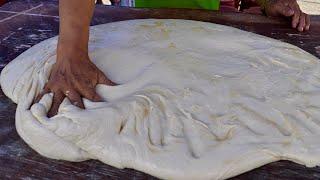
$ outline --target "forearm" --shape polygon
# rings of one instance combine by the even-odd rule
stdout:
[[[83,54],[87,54],[88,50],[89,28],[94,8],[94,0],[60,0],[59,3],[60,28],[59,31],[59,40],[57,49],[58,53],[58,60],[62,58],[59,57],[67,55],[76,53]]]

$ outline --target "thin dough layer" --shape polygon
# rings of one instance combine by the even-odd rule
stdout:
[[[290,160],[311,167],[320,165],[320,78],[319,59],[292,45],[258,35],[233,28],[216,24],[184,20],[161,20],[150,19],[118,22],[91,27],[90,43],[91,59],[110,79],[121,85],[113,87],[98,85],[96,89],[106,102],[95,103],[84,99],[86,109],[82,110],[74,106],[66,99],[60,106],[58,115],[48,119],[46,115],[52,103],[52,94],[45,95],[39,103],[32,105],[32,101],[42,89],[47,80],[55,60],[57,38],[46,40],[26,51],[5,67],[1,74],[1,85],[5,94],[18,104],[16,114],[16,127],[19,134],[31,147],[44,156],[51,158],[72,161],[81,161],[89,159],[95,159],[119,168],[133,168],[161,178],[170,179],[225,179],[278,160]]]

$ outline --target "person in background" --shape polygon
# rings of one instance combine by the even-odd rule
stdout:
[[[81,98],[85,98],[95,102],[102,101],[102,98],[96,93],[95,88],[97,84],[114,85],[116,84],[106,77],[104,73],[97,68],[90,60],[88,54],[89,27],[95,4],[95,0],[60,0],[59,5],[60,26],[58,43],[57,48],[57,60],[52,69],[49,79],[42,92],[38,96],[35,101],[36,103],[41,99],[43,95],[52,92],[53,94],[53,102],[50,110],[47,116],[51,117],[56,114],[61,103],[66,96],[69,99],[71,103],[80,108],[85,108]],[[292,28],[295,28],[300,31],[307,31],[310,27],[310,17],[301,10],[296,0],[251,0],[260,5],[263,12],[268,16],[280,16],[287,17],[291,22]],[[112,3],[119,3],[121,0],[116,0]],[[239,0],[235,0],[234,3],[239,4]]]

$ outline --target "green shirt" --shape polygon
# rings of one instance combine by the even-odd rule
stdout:
[[[133,2],[135,7],[155,8],[184,8],[203,9],[214,10],[218,10],[220,5],[220,0],[134,0]]]

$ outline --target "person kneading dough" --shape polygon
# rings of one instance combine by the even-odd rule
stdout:
[[[71,103],[81,108],[84,108],[82,98],[86,98],[92,101],[102,101],[101,97],[95,92],[95,86],[98,84],[114,85],[116,84],[106,77],[90,60],[88,54],[89,27],[95,4],[95,0],[85,0],[81,1],[73,0],[60,0],[59,4],[60,22],[60,34],[57,47],[57,60],[52,70],[49,80],[46,85],[43,92],[36,98],[36,102],[38,102],[44,94],[51,92],[54,94],[53,103],[48,115],[50,118],[57,113],[59,106],[66,96],[71,102]],[[284,16],[289,17],[292,22],[292,27],[296,28],[300,31],[309,30],[310,26],[310,20],[309,16],[301,11],[296,1],[297,0],[257,0],[257,2],[261,7],[267,16]]]

